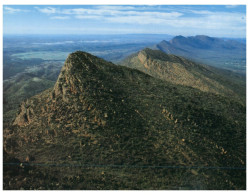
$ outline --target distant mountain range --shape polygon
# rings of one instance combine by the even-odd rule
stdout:
[[[3,183],[4,189],[71,189],[246,189],[246,116],[245,93],[245,80],[234,74],[229,76],[223,71],[198,64],[184,58],[149,49],[145,49],[128,58],[123,64],[129,67],[116,65],[85,52],[78,51],[69,55],[53,87],[24,101],[21,105],[13,123],[4,129],[4,178]]]
[[[193,60],[197,62],[203,63],[230,70],[242,73],[245,73],[246,63],[246,45],[238,41],[210,37],[202,35],[196,36],[189,36],[191,37],[177,36],[169,41],[164,40],[153,47],[154,49],[158,49],[168,54],[172,54],[185,57]]]

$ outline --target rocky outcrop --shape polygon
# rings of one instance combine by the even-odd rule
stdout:
[[[29,125],[32,120],[33,114],[34,116],[34,111],[32,107],[29,106],[33,103],[26,101],[21,104],[19,112],[15,120],[14,121],[13,125],[24,126]]]

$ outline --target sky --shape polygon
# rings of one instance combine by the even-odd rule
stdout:
[[[205,35],[219,37],[246,38],[246,5],[91,5],[18,5],[3,5],[3,33],[6,34],[163,34],[188,36],[199,35]]]

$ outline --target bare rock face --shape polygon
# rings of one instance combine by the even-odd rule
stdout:
[[[54,87],[53,94],[54,97],[62,96],[63,101],[68,102],[69,102],[69,98],[71,98],[74,96],[82,96],[90,86],[89,85],[91,81],[96,80],[98,79],[104,68],[102,65],[105,64],[107,65],[114,66],[114,65],[90,54],[83,52],[79,51],[73,53],[69,55],[63,67],[56,83]]]
[[[24,126],[28,125],[32,120],[32,118],[34,114],[33,108],[31,106],[30,108],[31,102],[27,101],[21,104],[19,113],[14,122],[13,125]]]
[[[103,126],[106,118],[103,112],[96,109],[94,109],[92,101],[88,101],[91,99],[95,100],[97,96],[102,90],[106,90],[104,85],[100,82],[99,77],[104,77],[101,75],[103,68],[103,64],[114,67],[114,65],[85,52],[76,52],[69,55],[62,69],[54,88],[49,90],[26,101],[21,104],[19,112],[13,124],[22,127],[29,125],[44,126],[48,125],[49,129],[54,129],[54,130],[45,130],[46,134],[51,131],[55,136],[59,132],[64,132],[69,128],[69,124],[63,124],[64,121],[72,121],[73,113],[78,113],[78,117],[74,119],[77,121],[75,125],[79,129],[76,125],[85,123],[88,127],[87,123],[92,123]],[[61,130],[55,130],[55,124],[58,123],[57,127],[61,126]]]
[[[74,95],[81,93],[82,87],[81,89],[81,85],[83,85],[83,83],[81,83],[80,74],[84,74],[84,70],[88,71],[89,70],[89,66],[84,66],[88,61],[88,57],[83,53],[82,57],[83,57],[82,61],[80,62],[79,63],[78,52],[74,54],[70,55],[67,59],[64,66],[63,67],[56,83],[54,87],[53,96],[62,96],[63,100],[63,101],[68,102],[69,100],[69,96]]]

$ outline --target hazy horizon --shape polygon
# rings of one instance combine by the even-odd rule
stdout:
[[[159,35],[165,35],[171,37],[181,36],[188,37],[201,36],[205,36],[217,38],[237,39],[246,39],[246,35],[245,37],[234,37],[228,36],[230,37],[224,36],[212,36],[205,34],[199,34],[189,35],[175,34],[177,35],[162,33],[157,34],[145,33],[136,33],[118,34],[16,34],[12,33],[14,34],[3,34],[3,37],[10,36],[59,36],[63,37],[68,36],[102,36],[122,36],[139,35],[150,35],[148,36],[154,35],[158,36]]]
[[[213,37],[240,38],[246,38],[246,5],[237,5],[233,6],[227,5],[156,5],[152,6],[146,5],[3,5],[3,34],[6,35],[93,35],[112,35],[135,34],[165,34],[174,36],[179,35],[186,36],[205,35]]]

